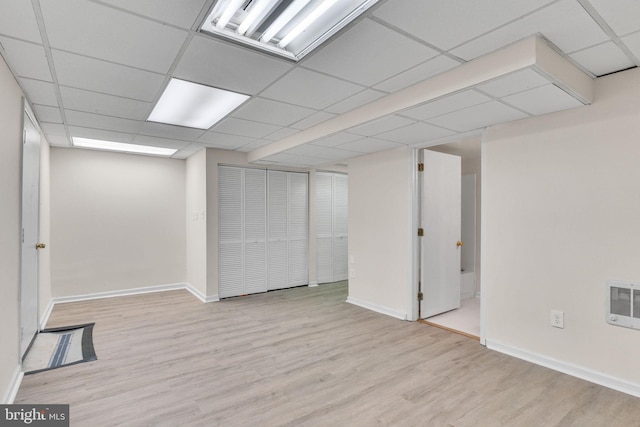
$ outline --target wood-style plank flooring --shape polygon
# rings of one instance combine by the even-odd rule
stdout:
[[[225,300],[218,303],[203,304],[186,291],[174,291],[56,305],[47,327],[95,322],[94,339],[98,360],[24,377],[15,403],[70,403],[71,426],[504,426],[640,426],[640,399],[636,398],[486,349],[473,339],[415,322],[401,321],[345,303],[347,290],[345,282],[312,288],[305,287]]]

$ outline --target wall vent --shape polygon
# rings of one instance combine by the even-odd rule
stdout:
[[[640,283],[625,282],[617,281],[607,281],[607,307],[606,320],[609,324],[636,329],[640,329]]]

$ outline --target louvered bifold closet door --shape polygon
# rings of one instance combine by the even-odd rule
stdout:
[[[288,202],[288,175],[286,172],[274,171],[268,171],[268,290],[280,289],[288,287],[288,223],[287,218],[288,214],[287,210]]]
[[[333,203],[332,174],[318,172],[316,176],[316,273],[318,283],[325,283],[333,281]]]
[[[333,230],[334,234],[333,245],[333,281],[347,280],[348,275],[348,179],[347,175],[335,174],[333,177]]]
[[[288,173],[289,193],[288,215],[289,221],[288,226],[289,248],[289,286],[299,286],[308,284],[308,174],[304,173]]]
[[[266,200],[266,170],[244,169],[244,240],[244,294],[267,292],[267,281],[266,276],[267,268],[266,227],[267,223]]]
[[[218,212],[219,234],[218,242],[219,264],[218,276],[219,280],[219,296],[223,298],[244,294],[244,267],[243,220],[243,170],[239,168],[220,167],[218,183]]]

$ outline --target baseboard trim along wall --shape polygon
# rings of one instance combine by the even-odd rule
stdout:
[[[308,283],[308,286],[311,287],[315,287],[319,286],[318,282],[316,281],[312,281]]]
[[[405,313],[399,312],[392,309],[375,304],[365,301],[349,296],[346,302],[363,308],[393,317],[402,320],[407,320],[407,314]]]
[[[48,303],[46,308],[40,319],[40,323],[39,326],[40,330],[45,329],[47,323],[53,308],[54,304],[54,302],[52,298]]]
[[[19,364],[15,369],[10,383],[8,388],[5,393],[1,404],[13,404],[19,389],[22,380],[24,375],[21,370],[21,366]]]
[[[624,380],[600,373],[578,366],[570,364],[532,352],[512,347],[498,342],[487,339],[486,344],[487,348],[542,366],[612,389],[640,398],[640,384],[635,384]]]
[[[205,296],[201,292],[191,285],[187,283],[177,283],[175,284],[170,284],[128,289],[87,294],[52,298],[52,302],[50,303],[52,306],[56,304],[81,301],[97,299],[117,297],[135,295],[155,292],[159,292],[186,289],[186,290],[203,302],[212,302],[219,301],[218,295]]]

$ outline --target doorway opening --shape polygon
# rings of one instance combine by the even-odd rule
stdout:
[[[457,306],[437,313],[421,311],[419,321],[480,340],[481,309],[480,274],[480,227],[481,149],[480,136],[468,139],[432,147],[424,150],[459,156],[461,164],[460,172],[460,222],[459,241],[462,245],[459,252],[459,284],[443,283],[438,286],[446,288],[459,286],[459,300]],[[433,297],[429,292],[429,287],[422,283],[423,295],[423,301]],[[426,209],[421,200],[422,209]],[[421,250],[421,257],[426,256]],[[428,276],[422,280],[429,280]],[[421,211],[420,216],[425,214]]]

